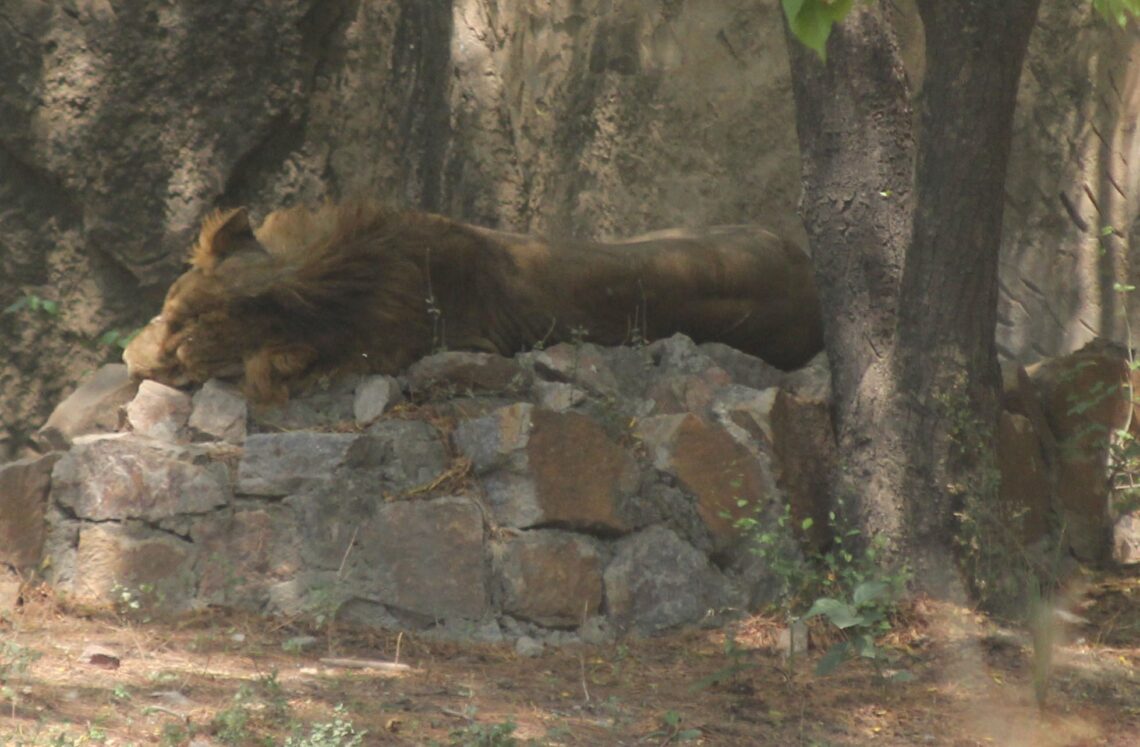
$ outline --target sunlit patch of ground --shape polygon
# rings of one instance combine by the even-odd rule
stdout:
[[[1097,580],[1076,607],[1088,624],[1070,624],[1060,631],[1043,709],[1035,696],[1031,636],[997,626],[979,614],[952,605],[923,600],[906,607],[882,645],[895,657],[889,667],[914,675],[910,682],[887,682],[867,663],[845,665],[827,678],[814,675],[813,666],[835,634],[818,625],[810,631],[815,648],[789,662],[777,651],[782,627],[775,618],[753,617],[720,631],[694,631],[606,645],[550,649],[537,658],[518,657],[512,646],[443,643],[416,636],[331,628],[215,612],[174,620],[143,622],[146,609],[127,613],[70,609],[45,593],[29,594],[25,605],[0,623],[0,744],[11,745],[275,744],[340,730],[343,741],[298,741],[294,744],[349,744],[353,733],[368,732],[358,744],[721,745],[899,745],[1035,747],[1140,745],[1140,584],[1134,574]],[[80,657],[93,643],[119,655],[118,669],[95,666]],[[399,663],[410,669],[351,668],[327,663],[329,656]]]

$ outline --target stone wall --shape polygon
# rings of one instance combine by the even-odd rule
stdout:
[[[780,424],[826,408],[827,376],[823,359],[794,375],[714,343],[699,348],[681,335],[638,349],[561,345],[509,359],[484,354],[442,353],[419,362],[401,380],[380,376],[349,380],[282,406],[251,411],[232,385],[212,381],[192,395],[145,380],[125,408],[121,429],[96,420],[90,401],[115,402],[134,389],[118,366],[103,372],[86,404],[84,389],[54,417],[42,436],[71,445],[48,464],[18,465],[27,484],[24,515],[46,527],[33,546],[0,558],[25,569],[40,567],[41,554],[55,588],[73,597],[107,604],[124,590],[154,595],[166,612],[219,604],[277,614],[337,615],[340,620],[490,638],[547,631],[652,632],[755,606],[771,598],[777,582],[757,561],[735,518],[771,519],[782,510],[787,490],[823,465],[776,461],[780,451],[834,460],[829,428],[808,434]],[[794,512],[826,524],[823,507],[794,502]],[[782,393],[790,395],[782,422],[771,415]]]
[[[0,465],[0,561],[27,574],[44,574],[60,593],[87,602],[113,604],[126,592],[167,613],[215,605],[484,639],[542,637],[555,642],[713,622],[774,600],[781,583],[755,553],[758,532],[770,533],[787,504],[798,528],[811,517],[813,528],[781,546],[787,554],[824,547],[829,539],[827,473],[838,464],[831,421],[825,357],[790,375],[717,343],[700,346],[678,336],[637,349],[565,344],[508,358],[477,353],[441,353],[416,363],[404,376],[348,378],[277,407],[250,408],[235,386],[214,379],[193,393],[128,379],[123,365],[106,366],[62,403],[38,435],[48,455]],[[1109,490],[1108,475],[1120,471],[1107,436],[1122,427],[1140,437],[1140,420],[1126,393],[1140,382],[1118,347],[1102,342],[1030,369],[1009,366],[997,457],[1002,490],[974,519],[1030,555],[1063,540],[1067,552],[1088,563],[1136,562],[1140,547],[1131,492]],[[741,531],[738,520],[759,522],[755,531]]]

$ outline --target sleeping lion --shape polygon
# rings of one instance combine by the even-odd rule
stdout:
[[[214,377],[240,379],[247,396],[258,402],[281,401],[318,376],[352,372],[397,373],[416,360],[442,347],[510,355],[537,345],[583,338],[607,346],[683,333],[698,342],[719,341],[787,370],[801,366],[822,348],[820,310],[808,257],[792,244],[758,227],[738,226],[656,232],[619,242],[551,241],[467,225],[437,215],[388,209],[374,202],[360,201],[311,209],[298,207],[271,213],[255,233],[244,208],[217,212],[205,219],[187,271],[169,289],[162,310],[127,347],[123,356],[131,375],[181,387]]]

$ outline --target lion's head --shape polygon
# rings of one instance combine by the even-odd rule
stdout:
[[[276,374],[299,373],[311,362],[315,354],[305,345],[296,343],[275,299],[275,292],[288,286],[277,284],[287,266],[280,255],[269,252],[254,236],[245,208],[216,213],[205,220],[191,257],[191,268],[172,284],[160,313],[128,344],[123,356],[133,379],[149,378],[175,387],[201,383],[212,377],[243,378],[249,393],[260,400],[280,400],[286,393],[275,384]]]

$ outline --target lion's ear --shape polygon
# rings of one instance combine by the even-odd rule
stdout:
[[[260,248],[254,236],[250,223],[247,209],[243,207],[233,209],[213,212],[203,221],[198,241],[192,252],[191,261],[194,266],[207,270],[211,269],[227,257],[244,248]]]

